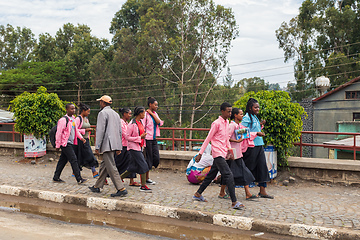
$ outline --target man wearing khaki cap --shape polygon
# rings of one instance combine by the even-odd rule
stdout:
[[[115,163],[114,157],[115,153],[120,154],[122,147],[122,131],[120,117],[110,106],[112,104],[112,100],[110,96],[105,95],[96,100],[100,102],[101,110],[98,115],[97,119],[96,132],[96,136],[95,151],[98,156],[101,152],[103,155],[103,160],[100,165],[99,177],[94,186],[88,188],[93,192],[100,192],[100,188],[103,188],[107,176],[109,175],[117,190],[116,194],[111,194],[112,197],[123,196],[127,195],[127,192],[121,179]]]

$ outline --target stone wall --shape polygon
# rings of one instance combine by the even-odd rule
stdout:
[[[304,98],[300,104],[304,109],[306,113],[307,111],[308,116],[306,119],[305,116],[302,116],[303,126],[303,131],[313,131],[313,106],[312,99],[310,98],[306,98],[305,100]],[[302,137],[302,141],[305,143],[313,143],[313,135],[311,134],[303,134]],[[303,146],[303,156],[306,157],[312,157],[312,147],[305,146],[304,148]]]
[[[341,183],[351,185],[360,185],[360,161],[348,160],[321,159],[319,158],[309,158],[289,157],[288,161],[290,170],[293,173],[298,177],[302,179],[315,181],[319,182],[336,183]]]

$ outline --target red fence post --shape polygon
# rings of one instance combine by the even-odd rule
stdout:
[[[184,151],[188,151],[186,149],[186,129],[184,129]]]
[[[301,132],[300,139],[300,157],[304,156],[303,155],[303,151],[302,140],[302,134]]]
[[[173,128],[172,133],[173,133],[172,136],[172,150],[174,151],[175,150],[174,146],[175,138],[175,132],[174,134],[175,130]]]
[[[12,141],[15,142],[15,129],[14,128],[15,124],[13,124],[12,127]]]

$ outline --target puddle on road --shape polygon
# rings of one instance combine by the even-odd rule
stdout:
[[[138,214],[131,214],[127,213],[103,211],[88,209],[84,207],[67,204],[58,204],[55,206],[49,206],[57,203],[51,203],[46,202],[33,204],[22,202],[18,202],[13,199],[10,201],[4,201],[4,199],[0,199],[0,211],[18,211],[42,216],[70,223],[84,224],[105,226],[109,226],[121,229],[169,238],[178,239],[214,240],[226,239],[227,240],[248,240],[271,239],[291,239],[283,236],[274,237],[266,233],[259,238],[254,236],[255,232],[243,231],[225,228],[208,224],[201,224],[192,222],[188,222],[170,219],[158,219],[155,217],[146,216]],[[174,221],[183,222],[180,224],[174,224]]]

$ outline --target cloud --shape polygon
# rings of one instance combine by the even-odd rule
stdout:
[[[121,7],[125,0],[119,1],[112,0],[94,1],[90,1],[80,0],[76,1],[64,0],[60,1],[54,0],[47,0],[43,1],[39,0],[32,1],[18,0],[14,0],[10,1],[2,1],[0,4],[0,24],[3,25],[10,24],[14,26],[29,27],[36,35],[47,32],[53,35],[66,23],[81,24],[87,24],[92,30],[94,35],[98,37],[111,39],[112,36],[109,32],[110,23],[114,15]]]
[[[257,76],[262,77],[267,81],[271,83],[278,83],[284,87],[288,81],[293,81],[293,69],[292,62],[288,63],[284,63],[283,55],[283,51],[278,48],[278,43],[276,39],[275,32],[283,21],[287,22],[298,14],[298,10],[302,1],[290,0],[259,0],[255,1],[251,0],[247,1],[227,0],[215,0],[216,3],[232,8],[240,31],[239,37],[233,43],[233,47],[228,56],[229,63],[234,80]],[[252,63],[275,58],[275,60],[257,63]],[[263,71],[267,69],[273,69],[271,70]]]

